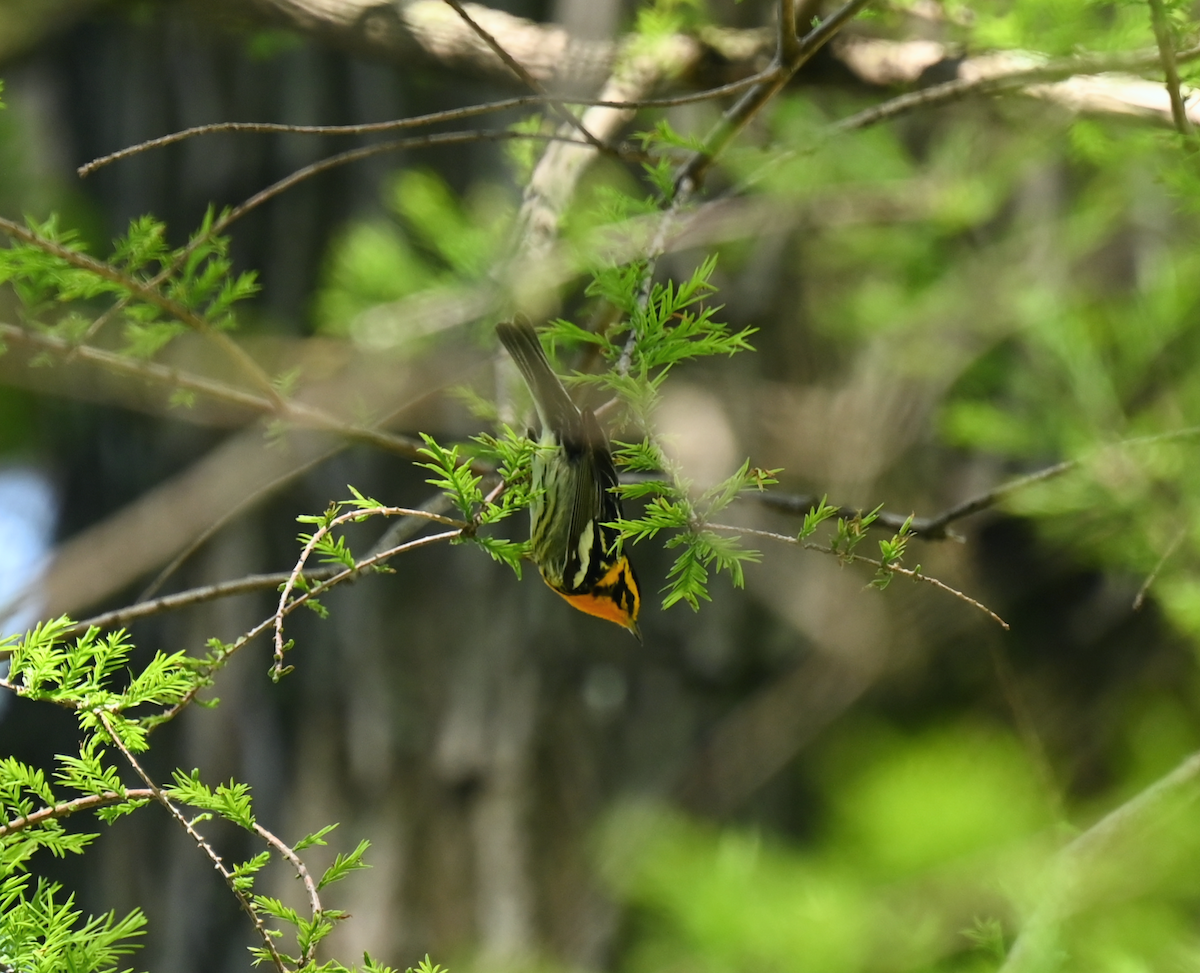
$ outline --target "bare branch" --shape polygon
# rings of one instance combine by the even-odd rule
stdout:
[[[708,169],[719,155],[750,121],[783,87],[797,71],[867,5],[872,0],[849,0],[844,5],[810,31],[796,44],[787,60],[777,59],[770,76],[750,90],[724,114],[720,122],[706,138],[703,150],[693,154],[681,168],[675,179],[676,195],[682,192],[688,194],[701,184]]]
[[[1086,462],[1086,458],[1067,460],[1006,482],[930,517],[912,517],[908,532],[925,540],[959,539],[947,529],[952,523],[995,506],[1013,494],[1073,470]],[[814,495],[792,495],[765,492],[746,494],[744,498],[787,513],[801,515],[808,513],[821,499]],[[1200,427],[1194,426],[1152,435],[1132,438],[1114,443],[1104,448],[1132,448],[1200,437]],[[908,520],[909,515],[881,511],[873,525],[897,531]],[[860,515],[864,512],[858,508],[840,507],[837,516],[852,517]]]
[[[1179,528],[1174,537],[1138,590],[1132,604],[1132,611],[1140,611],[1143,605],[1150,589],[1161,573],[1167,562],[1178,550],[1188,533],[1188,525],[1184,524]]]
[[[440,541],[460,537],[470,525],[443,516],[409,508],[391,507],[378,507],[355,510],[339,515],[313,533],[283,587],[276,612],[270,621],[274,628],[275,661],[272,671],[274,679],[286,675],[289,670],[282,662],[286,649],[283,639],[283,620],[286,615],[318,594],[374,565],[399,553]],[[305,563],[319,542],[335,527],[350,521],[377,515],[392,516],[423,517],[431,521],[453,526],[454,530],[428,536],[367,557],[303,593],[289,603],[288,599],[303,573]]]
[[[267,590],[276,590],[290,578],[292,572],[278,572],[267,574],[257,574],[187,590],[100,614],[79,622],[64,632],[69,635],[79,634],[92,627],[111,629],[144,618],[219,599]],[[334,576],[336,568],[325,567],[304,572],[305,581],[318,581]]]
[[[712,100],[741,92],[762,80],[761,76],[753,75],[743,79],[692,93],[671,97],[622,100],[591,99],[568,96],[532,95],[517,97],[384,122],[325,126],[246,122],[229,122],[200,125],[144,141],[92,160],[77,168],[77,173],[82,179],[103,167],[149,150],[165,147],[195,137],[217,133],[302,134],[324,136],[359,135],[398,131],[447,122],[458,121],[518,108],[543,106],[551,102],[631,111],[651,108],[672,107]]]
[[[65,630],[65,634],[78,634],[94,627],[105,630],[125,625],[133,621],[215,600],[268,590],[277,590],[292,577],[292,571],[263,574],[256,574],[203,586],[149,600],[141,600],[137,603],[85,619]],[[440,514],[449,508],[449,501],[441,492],[420,508],[422,516],[407,516],[396,520],[369,551],[369,556],[395,549],[430,521],[423,514]],[[302,572],[306,582],[317,582],[329,579],[339,572],[336,566],[327,566]],[[204,537],[210,536],[211,531],[205,531]],[[0,657],[6,654],[0,649]]]
[[[128,789],[121,793],[110,791],[100,794],[88,795],[52,806],[42,808],[29,814],[12,819],[0,826],[0,838],[47,821],[65,817],[80,812],[133,800],[144,800],[154,798],[153,792],[148,789]]]
[[[1161,56],[1157,51],[1138,51],[1125,54],[1091,54],[1048,61],[1020,51],[969,59],[960,65],[957,79],[893,98],[831,125],[830,135],[860,129],[924,108],[945,104],[978,94],[990,94],[1011,91],[1062,102],[1072,107],[1087,108],[1088,102],[1079,98],[1078,93],[1054,83],[1077,77],[1148,70],[1159,65]],[[1200,57],[1200,44],[1175,53],[1176,63],[1182,63]],[[1141,80],[1109,78],[1107,88]],[[1145,106],[1128,103],[1126,111],[1144,110]],[[1108,110],[1115,110],[1111,103],[1116,92],[1108,91]]]
[[[460,17],[514,73],[522,81],[534,92],[544,96],[548,95],[542,84],[535,78],[486,30],[472,17],[458,0],[444,0]],[[607,147],[593,136],[583,124],[557,98],[549,97],[547,104],[562,121],[575,130],[599,152],[608,152]]]
[[[578,145],[589,143],[555,134],[525,133],[505,129],[452,132],[410,137],[358,148],[333,155],[304,167],[260,191],[235,207],[213,225],[211,236],[222,232],[231,224],[262,204],[307,179],[334,168],[378,155],[402,150],[488,141],[508,141],[519,140],[549,142],[566,142]],[[637,158],[639,154],[631,150],[621,153],[623,157]]]

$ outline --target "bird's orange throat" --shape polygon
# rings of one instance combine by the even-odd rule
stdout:
[[[552,587],[558,593],[577,610],[615,623],[640,636],[636,622],[640,607],[640,594],[627,557],[621,556],[589,592],[568,593]]]

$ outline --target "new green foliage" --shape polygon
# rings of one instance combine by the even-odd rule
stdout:
[[[75,814],[93,812],[107,824],[156,800],[170,808],[189,806],[201,812],[188,820],[190,830],[217,816],[264,840],[268,840],[255,815],[248,785],[233,780],[210,788],[197,771],[176,771],[171,786],[130,791],[119,768],[123,755],[146,751],[149,731],[194,697],[228,656],[230,648],[219,644],[205,661],[159,652],[136,668],[133,664],[133,646],[124,630],[102,634],[95,627],[71,638],[72,621],[64,617],[39,624],[24,636],[7,637],[0,646],[9,656],[9,672],[2,685],[20,696],[70,709],[79,723],[79,754],[58,755],[53,775],[11,757],[0,759],[0,961],[19,971],[111,973],[117,960],[133,949],[146,921],[138,909],[119,921],[113,913],[84,919],[55,883],[32,882],[27,870],[39,849],[58,856],[83,852],[98,835],[69,828],[66,822]],[[271,836],[266,849],[226,867],[230,884],[259,917],[273,917],[294,930],[298,954],[285,960],[296,968],[311,963],[314,949],[346,914],[323,907],[313,916],[279,906],[255,892],[255,882],[278,850],[295,866],[299,849],[323,845],[332,825],[303,838],[292,850]],[[365,866],[366,841],[351,851],[338,854],[318,882],[322,889]],[[374,502],[356,493],[353,503],[369,508]],[[265,947],[256,947],[255,956],[269,958]],[[280,929],[266,930],[273,941],[282,934]]]
[[[112,252],[106,261],[89,256],[76,231],[60,228],[56,215],[40,222],[29,219],[24,229],[15,223],[0,227],[14,242],[0,251],[0,283],[10,282],[21,303],[23,316],[30,326],[76,343],[112,316],[123,322],[124,353],[136,358],[151,358],[174,338],[191,328],[227,330],[237,325],[233,306],[256,294],[258,287],[254,271],[233,274],[228,239],[218,231],[230,213],[210,208],[186,245],[172,250],[166,242],[166,225],[149,215],[132,220],[127,233],[113,242]]]

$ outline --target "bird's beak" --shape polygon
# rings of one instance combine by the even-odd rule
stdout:
[[[636,621],[632,621],[626,626],[628,631],[635,637],[640,644],[644,644],[644,641]]]

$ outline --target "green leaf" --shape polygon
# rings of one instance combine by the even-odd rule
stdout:
[[[363,857],[370,845],[370,841],[362,840],[352,852],[344,855],[339,853],[332,864],[327,868],[318,883],[318,890],[330,884],[341,880],[354,871],[370,867],[363,861]]]

